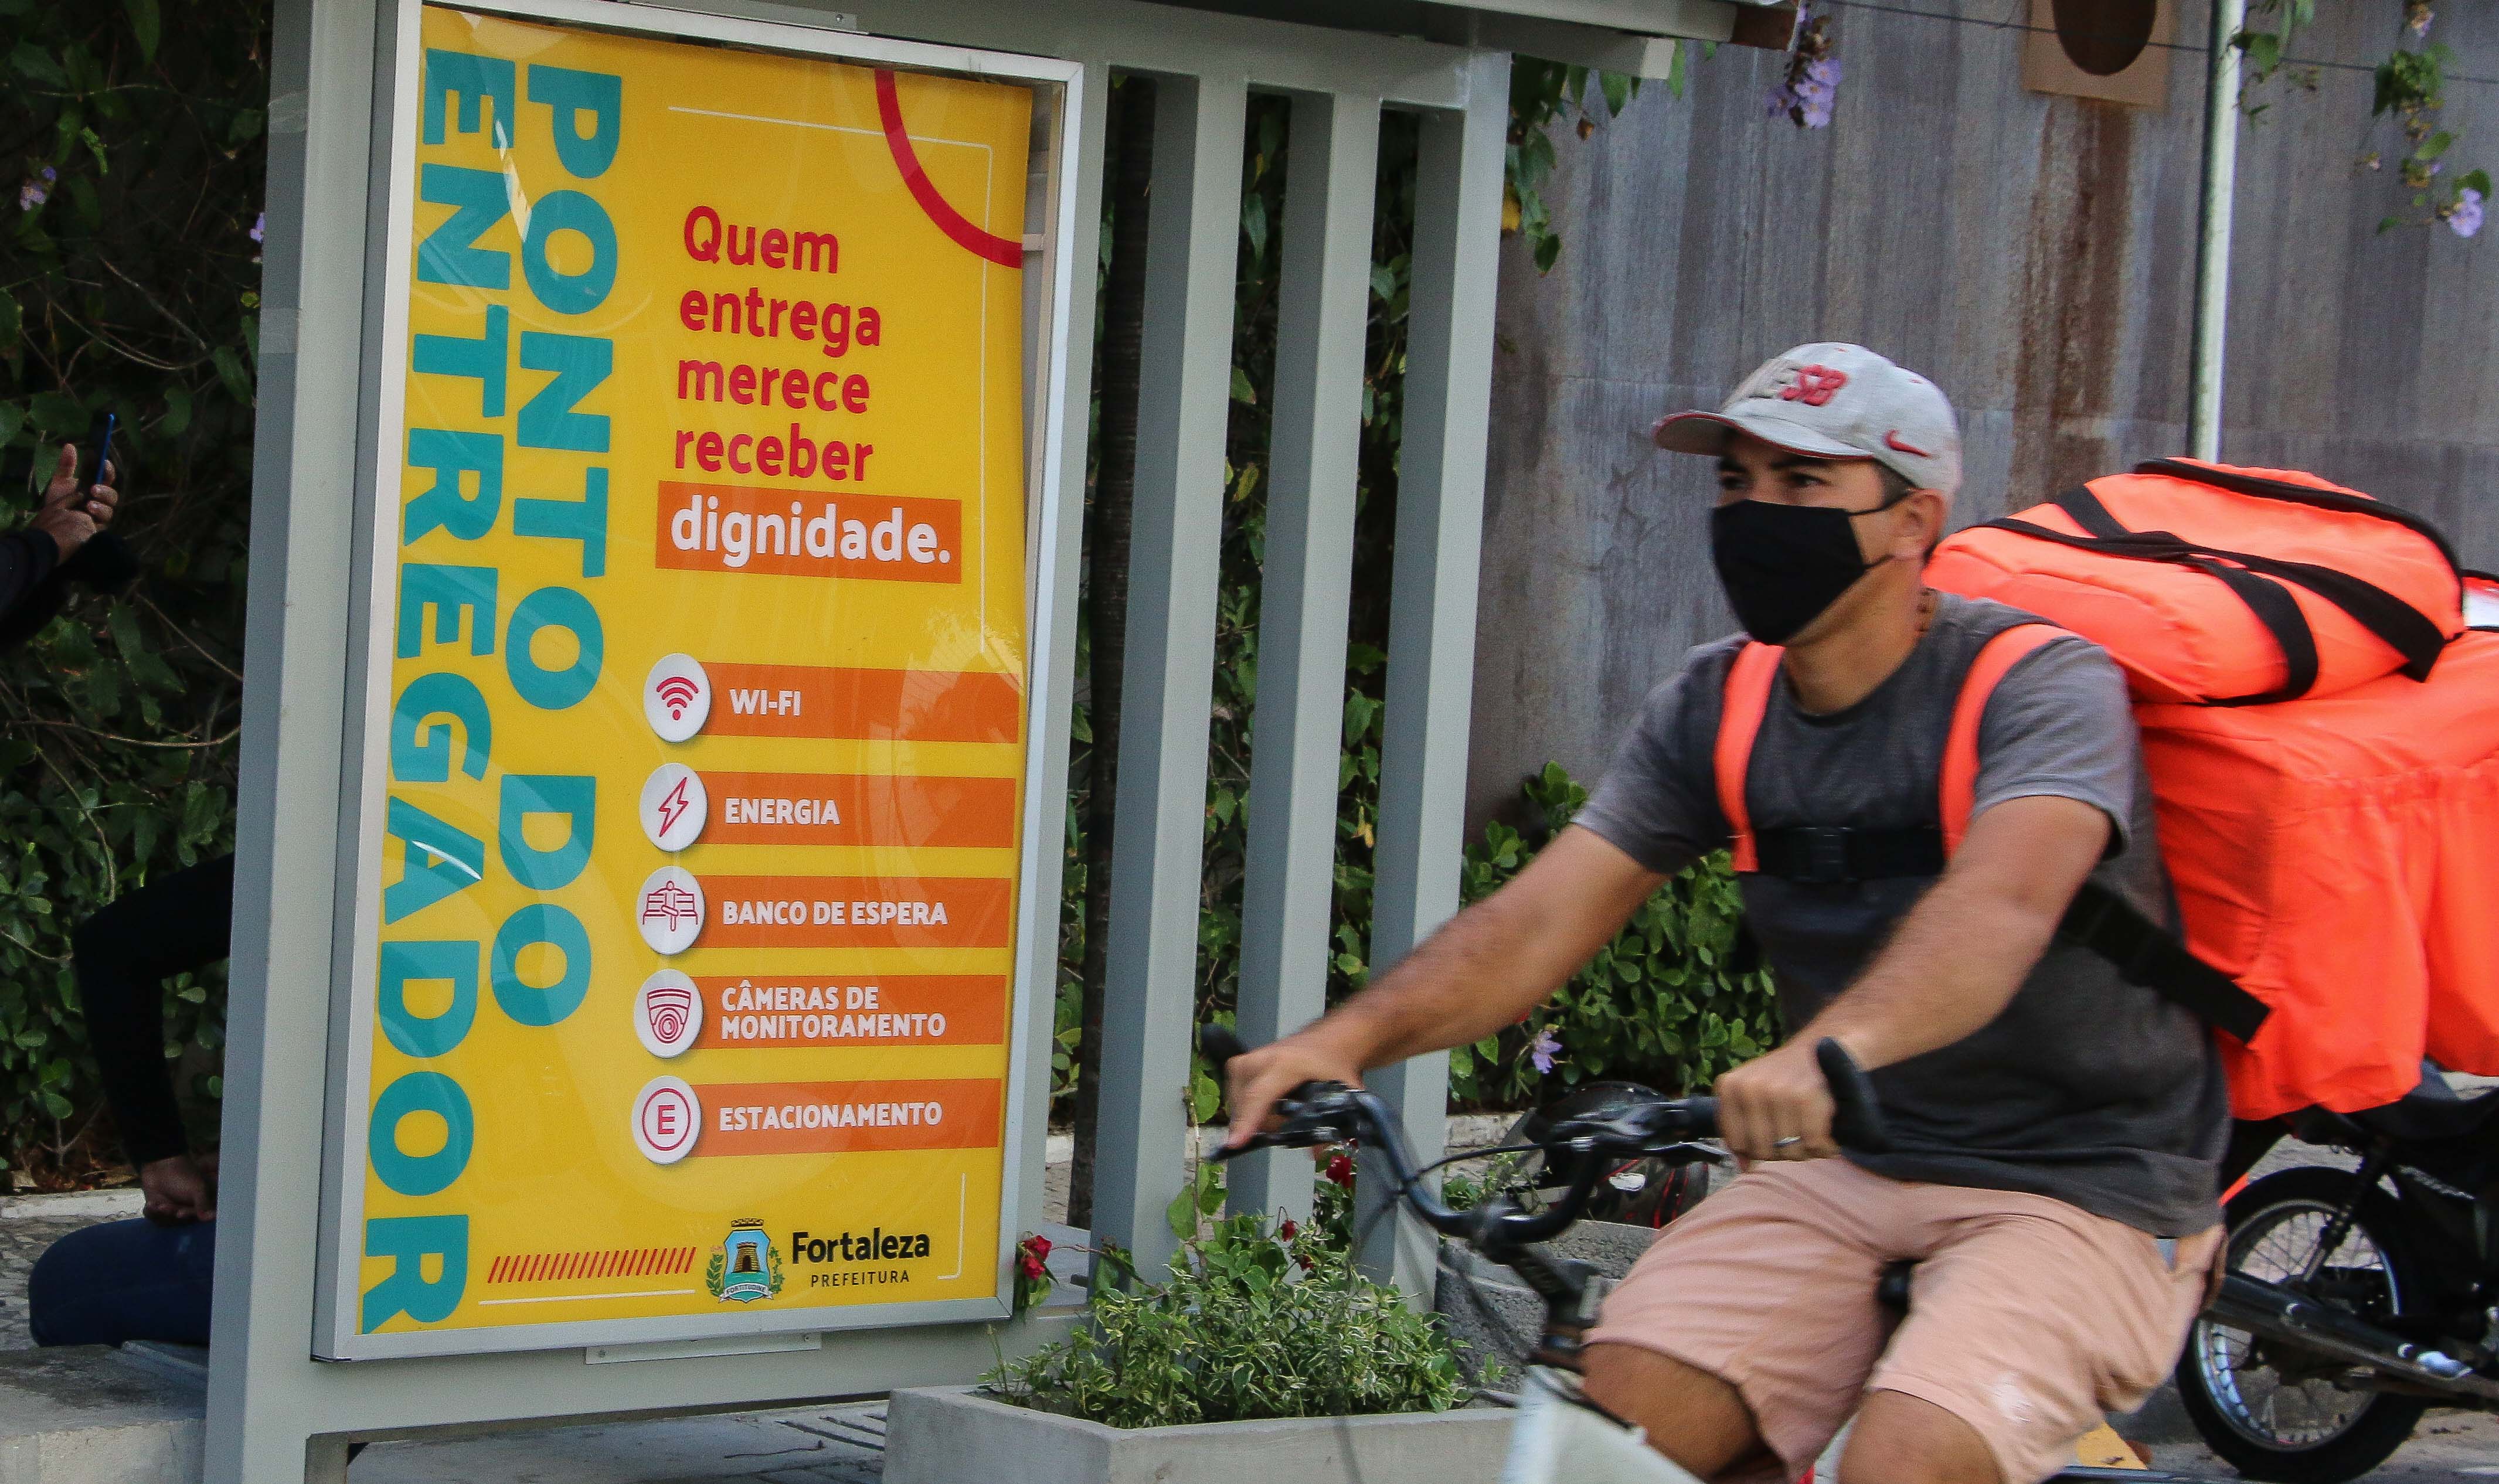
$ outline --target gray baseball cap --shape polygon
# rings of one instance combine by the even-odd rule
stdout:
[[[1836,341],[1801,345],[1762,365],[1716,412],[1694,410],[1664,416],[1653,428],[1654,442],[1666,450],[1713,456],[1722,453],[1732,431],[1741,431],[1784,450],[1815,457],[1872,459],[1921,488],[1955,496],[1961,482],[1961,444],[1952,404],[1931,381],[1864,347]]]

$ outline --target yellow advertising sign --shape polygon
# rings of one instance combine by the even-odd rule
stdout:
[[[333,1342],[339,1354],[393,1353],[392,1337],[468,1335],[427,1349],[580,1343],[587,1323],[622,1338],[807,1328],[859,1321],[828,1310],[996,1300],[1005,1267],[999,1218],[1026,713],[1022,272],[1032,93],[1018,86],[425,9],[416,77],[414,168],[401,187],[406,308],[387,349],[405,396],[377,511],[367,841]]]

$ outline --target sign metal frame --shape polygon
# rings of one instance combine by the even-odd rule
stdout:
[[[1078,203],[1078,172],[1068,157],[1091,101],[1083,63],[607,0],[445,0],[444,9],[666,41],[709,43],[828,61],[1019,83],[1034,90],[1033,196],[1024,240],[1025,661],[1019,869],[1008,1020],[994,1297],[874,1305],[820,1306],[380,1334],[357,1333],[359,1261],[379,923],[366,909],[380,893],[391,662],[374,603],[395,582],[400,551],[380,538],[383,499],[399,481],[407,371],[393,362],[406,347],[424,0],[384,0],[374,105],[373,180],[364,274],[367,381],[359,389],[354,550],[361,559],[349,573],[345,734],[342,740],[318,1248],[310,1338],[314,1359],[347,1361],[631,1345],[652,1342],[788,1339],[839,1331],[1001,1320],[1010,1314],[1011,1268],[1025,1182],[1039,1178],[1020,1160],[1032,1120],[1046,1117],[1047,1079],[1034,1077],[1033,1038],[1050,1034],[1059,903],[1030,889],[1036,863],[1061,849],[1059,802],[1028,787],[1044,737],[1065,727],[1066,698],[1055,693],[1049,658],[1075,610],[1043,566],[1082,499],[1061,487],[1059,446],[1068,398],[1066,339],[1076,265],[1057,241]]]

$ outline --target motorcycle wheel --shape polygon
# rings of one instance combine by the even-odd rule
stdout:
[[[2208,1446],[2251,1479],[2295,1484],[2342,1484],[2375,1468],[2406,1441],[2429,1404],[2425,1399],[2337,1387],[2333,1378],[2348,1369],[2323,1360],[2302,1369],[2294,1356],[2275,1356],[2246,1332],[2199,1318],[2175,1374],[2185,1410]],[[2379,1324],[2403,1311],[2425,1291],[2400,1206],[2381,1190],[2364,1192],[2350,1231],[2334,1252],[2317,1256],[2327,1226],[2351,1193],[2353,1173],[2323,1166],[2286,1170],[2253,1182],[2226,1207],[2228,1270],[2271,1281],[2288,1283],[2317,1263],[2318,1280],[2310,1291]],[[2278,1364],[2286,1358],[2297,1368],[2287,1373]]]

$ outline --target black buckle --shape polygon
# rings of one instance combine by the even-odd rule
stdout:
[[[1792,882],[1809,885],[1840,885],[1856,879],[1850,868],[1848,843],[1853,831],[1843,826],[1793,826],[1783,832],[1795,842]]]

